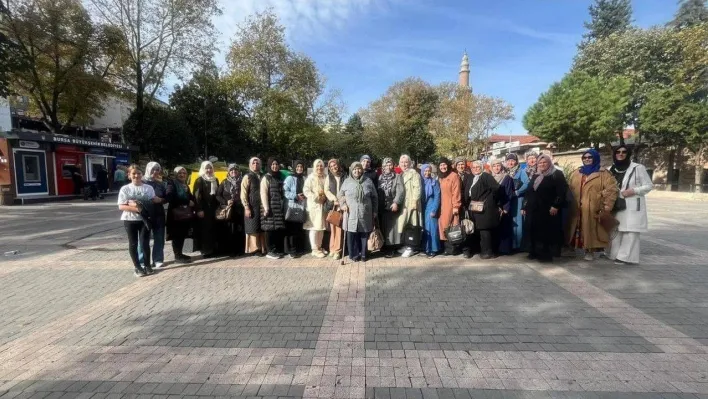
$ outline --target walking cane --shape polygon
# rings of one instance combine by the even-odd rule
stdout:
[[[346,231],[344,230],[344,226],[345,222],[347,219],[347,213],[343,213],[341,230],[342,228],[342,238],[343,242],[341,248],[342,248],[342,252],[341,256],[340,265],[344,265],[345,263],[345,259],[346,241]]]

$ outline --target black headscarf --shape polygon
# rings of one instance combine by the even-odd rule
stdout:
[[[304,186],[305,179],[304,174],[307,169],[303,160],[293,160],[293,168],[292,175],[296,181],[296,194],[302,194]],[[303,173],[297,173],[297,165],[302,165],[303,169]]]
[[[292,175],[296,177],[302,177],[307,168],[306,167],[304,161],[300,160],[294,160],[292,164],[293,168]],[[303,173],[298,173],[297,171],[297,167],[298,165],[302,165],[303,167]]]
[[[267,161],[266,170],[267,173],[276,178],[280,179],[280,171],[279,169],[276,173],[272,170],[271,166],[273,162],[277,162],[279,166],[281,164],[280,163],[277,158],[273,157],[269,157]]]
[[[613,149],[613,168],[620,170],[626,170],[630,166],[632,153],[631,149],[624,145],[621,145]],[[617,160],[616,150],[623,149],[627,150],[626,158],[622,161]]]
[[[437,165],[438,166],[439,178],[443,178],[447,177],[451,172],[452,174],[452,165],[451,161],[447,158],[445,157],[441,157],[438,162]],[[448,171],[444,173],[439,170],[439,165],[444,163],[448,166],[447,170]]]

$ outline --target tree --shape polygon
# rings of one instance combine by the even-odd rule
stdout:
[[[438,95],[432,86],[418,78],[409,78],[403,81],[393,84],[382,97],[374,101],[364,110],[360,112],[365,128],[365,139],[371,147],[373,155],[380,158],[406,153],[410,155],[414,160],[427,160],[436,152],[435,143],[428,127],[430,122],[436,113],[438,105]]]
[[[627,30],[631,27],[632,20],[632,8],[630,0],[595,0],[595,2],[589,6],[589,10],[591,21],[585,23],[585,28],[589,31],[583,35],[586,43],[597,40],[606,38],[614,33],[621,33]]]
[[[708,8],[706,5],[706,0],[679,0],[679,9],[678,9],[673,20],[666,25],[676,29],[681,29],[694,26],[703,23],[708,22]]]
[[[693,162],[696,167],[695,172],[696,191],[700,193],[703,173],[703,163],[708,150],[708,22],[703,24],[685,28],[675,33],[681,57],[672,71],[673,81],[671,85],[653,90],[648,94],[640,115],[646,133],[654,142],[687,147],[693,154]]]
[[[252,144],[247,131],[249,122],[243,113],[242,107],[231,95],[223,84],[216,65],[212,63],[203,66],[195,72],[189,82],[175,88],[174,92],[170,96],[170,104],[178,114],[182,115],[190,129],[194,134],[197,147],[205,160],[210,156],[216,156],[221,159],[236,160],[243,160],[250,155],[248,151]]]
[[[240,25],[232,43],[227,58],[229,69],[226,80],[229,89],[243,106],[245,114],[251,120],[251,137],[257,144],[259,152],[285,156],[308,157],[317,155],[317,150],[325,147],[323,127],[339,126],[342,105],[337,92],[325,92],[325,81],[310,58],[292,51],[285,41],[285,30],[272,10],[250,16]]]
[[[513,107],[502,99],[476,94],[454,82],[447,82],[435,87],[440,100],[437,113],[430,123],[430,129],[435,141],[438,153],[443,155],[450,156],[464,155],[470,157],[479,152],[486,142],[490,134],[503,123],[514,119],[513,112]]]
[[[24,66],[21,63],[22,59],[19,55],[19,48],[15,42],[0,28],[0,98],[9,96],[11,92],[10,84],[12,72],[20,69]],[[4,3],[4,0],[0,0],[0,21],[7,20],[11,17],[9,10]]]
[[[362,120],[358,113],[355,113],[350,116],[344,128],[344,133],[350,135],[360,135],[364,133],[364,128]]]
[[[196,140],[188,125],[178,112],[166,108],[152,105],[148,105],[140,114],[138,110],[133,111],[123,127],[124,134],[130,142],[140,147],[140,153],[145,156],[160,163],[165,168],[192,161],[196,158],[197,152]],[[141,128],[137,129],[140,121]]]
[[[135,96],[136,110],[139,116],[146,103],[154,100],[157,93],[163,88],[166,77],[173,75],[178,76],[187,71],[190,66],[202,64],[205,60],[210,60],[213,54],[216,32],[212,23],[212,17],[221,13],[217,0],[88,0],[92,12],[98,20],[117,29],[123,39],[124,47],[123,56],[113,69],[114,76],[123,91]]]
[[[105,79],[109,68],[115,59],[119,40],[111,29],[94,26],[79,0],[23,0],[7,13],[5,18],[0,18],[0,29],[16,46],[15,56],[19,58],[23,66],[10,72],[11,86],[14,91],[30,98],[32,110],[38,113],[47,128],[54,132],[62,131],[77,121],[87,124],[92,116],[100,115],[103,111],[102,102],[113,87]]]
[[[623,139],[622,132],[624,128],[625,115],[630,105],[630,82],[625,78],[619,77],[608,79],[591,76],[582,72],[575,72],[565,76],[562,81],[554,84],[546,93],[542,94],[537,103],[532,106],[524,117],[523,122],[526,129],[542,139],[564,145],[586,146],[591,145],[608,144],[618,138]]]

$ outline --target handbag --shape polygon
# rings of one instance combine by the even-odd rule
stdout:
[[[469,210],[473,213],[483,213],[484,211],[484,201],[471,201],[469,206]]]
[[[339,227],[343,226],[342,225],[342,214],[335,206],[335,209],[330,210],[327,215],[326,220],[326,222],[330,224]]]
[[[289,222],[298,223],[303,223],[307,220],[307,216],[305,206],[301,202],[295,201],[288,201],[286,210],[285,215],[285,220]]]
[[[188,205],[181,205],[183,206],[178,206],[172,209],[172,215],[174,221],[187,221],[192,219],[194,215],[194,210]]]
[[[220,205],[216,213],[216,219],[222,221],[227,221],[231,219],[232,207],[228,205]]]
[[[468,219],[464,219],[460,222],[463,227],[464,231],[466,235],[470,235],[474,234],[475,228],[474,223],[472,220]]]
[[[622,211],[627,209],[627,205],[626,200],[625,198],[621,198],[619,192],[618,195],[616,199],[613,207],[612,212],[616,213],[617,212]],[[632,178],[636,169],[636,167],[635,167],[630,174],[627,180],[627,183],[624,190],[627,190],[629,186],[630,181]],[[621,188],[621,181],[620,183],[620,190]]]
[[[599,223],[604,230],[608,233],[610,233],[620,224],[618,220],[609,212],[600,212],[597,218],[598,218]]]
[[[448,242],[452,245],[458,245],[463,243],[466,239],[466,235],[465,230],[461,223],[456,225],[451,225],[446,228],[444,232]]]
[[[422,237],[422,230],[419,226],[415,226],[408,224],[403,231],[403,239],[405,245],[412,248],[416,248],[420,245]]]
[[[379,227],[375,226],[367,241],[367,249],[372,252],[379,251],[383,246],[384,240],[383,235]]]

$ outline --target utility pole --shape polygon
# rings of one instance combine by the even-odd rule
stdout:
[[[207,123],[207,98],[205,98],[204,101],[204,128],[205,142],[205,146],[204,151],[205,151],[204,155],[205,155],[204,159],[206,160],[210,159],[208,157],[208,144]]]

